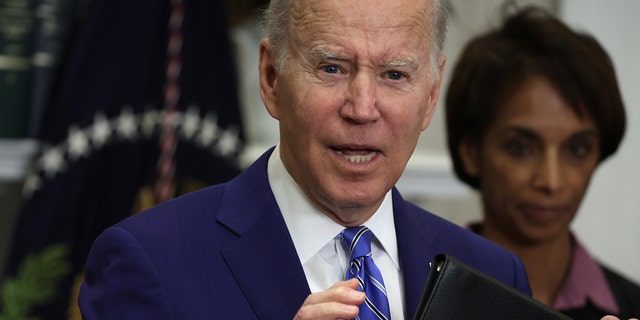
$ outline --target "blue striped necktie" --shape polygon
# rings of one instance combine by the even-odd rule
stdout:
[[[371,257],[371,242],[374,236],[372,232],[364,226],[346,228],[342,234],[342,238],[348,249],[350,263],[345,276],[346,280],[357,278],[359,282],[359,290],[365,292],[366,296],[366,300],[360,307],[360,311],[356,319],[366,320],[373,319],[390,319],[390,312],[388,299],[381,273]]]

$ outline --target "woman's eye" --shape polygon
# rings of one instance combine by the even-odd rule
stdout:
[[[533,152],[532,147],[529,143],[522,142],[518,141],[513,141],[508,143],[507,142],[506,148],[509,153],[510,154],[517,157],[522,157],[527,155]]]
[[[569,149],[572,156],[576,158],[583,158],[587,156],[591,150],[591,146],[587,144],[573,144],[575,145],[571,145]]]
[[[340,70],[338,66],[334,65],[328,65],[323,67],[324,72],[328,73],[333,74],[340,72]]]

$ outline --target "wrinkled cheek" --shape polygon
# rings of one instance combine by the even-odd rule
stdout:
[[[424,131],[423,131],[418,127],[419,128],[414,128],[403,135],[403,137],[398,137],[396,141],[405,141],[408,148],[409,148],[409,152],[413,153],[418,142],[421,136]],[[429,137],[424,137],[427,138]]]

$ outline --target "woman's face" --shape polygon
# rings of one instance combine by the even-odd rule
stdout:
[[[482,197],[484,213],[484,232],[490,233],[499,240],[522,243],[534,243],[547,241],[569,234],[569,225],[577,211],[599,159],[599,140],[598,129],[591,118],[578,116],[550,83],[542,77],[534,77],[524,82],[518,90],[499,107],[495,119],[478,143],[463,143],[460,150],[467,171],[478,176],[480,180],[479,190]]]

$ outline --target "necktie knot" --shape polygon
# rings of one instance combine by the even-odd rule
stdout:
[[[371,242],[373,238],[373,234],[370,229],[365,226],[354,227],[346,228],[343,232],[343,241],[345,242],[348,252],[349,256],[349,260],[353,260],[362,257],[371,255]]]

